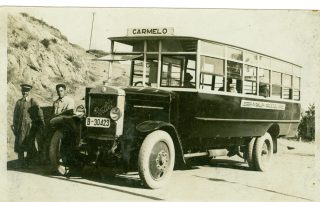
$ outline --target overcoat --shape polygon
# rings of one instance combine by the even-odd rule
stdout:
[[[34,139],[35,135],[43,125],[44,122],[43,113],[38,103],[32,98],[28,99],[20,98],[16,103],[14,111],[13,121],[15,140],[14,151],[18,153],[24,151],[28,151],[28,148],[34,147]]]

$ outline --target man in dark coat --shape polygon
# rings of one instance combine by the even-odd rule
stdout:
[[[14,149],[17,154],[18,152],[18,158],[21,166],[28,166],[31,162],[31,160],[37,152],[35,146],[35,139],[36,133],[43,129],[44,123],[43,113],[38,103],[34,99],[29,96],[29,93],[33,86],[26,84],[21,85],[22,98],[17,101],[15,106],[13,120],[13,129],[15,137],[15,142]],[[28,152],[25,158],[25,152]]]

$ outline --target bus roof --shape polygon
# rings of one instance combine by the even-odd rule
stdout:
[[[226,45],[232,47],[238,48],[247,51],[252,52],[275,59],[294,65],[300,68],[302,68],[302,66],[296,64],[279,58],[261,53],[259,52],[248,49],[242,47],[216,41],[200,38],[196,37],[186,36],[156,36],[152,35],[154,36],[131,36],[113,37],[109,37],[108,39],[113,41],[120,42],[128,42],[132,40],[139,40],[143,39],[147,40],[151,40],[170,39],[191,40],[199,40],[211,43],[217,43],[222,45]]]

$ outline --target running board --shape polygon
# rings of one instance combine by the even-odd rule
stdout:
[[[202,152],[192,153],[184,154],[184,158],[188,158],[204,156],[212,157],[221,156],[227,156],[228,152],[228,150],[226,149],[215,149],[213,150],[209,150],[206,152]]]
[[[198,152],[196,153],[192,153],[184,154],[184,158],[198,157],[201,156],[209,156],[209,153],[207,152]]]

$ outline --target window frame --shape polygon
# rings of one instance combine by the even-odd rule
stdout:
[[[272,57],[252,51],[222,43],[199,39],[191,39],[190,42],[194,41],[196,49],[188,52],[173,52],[173,50],[169,52],[164,50],[162,46],[163,39],[135,39],[138,41],[143,41],[144,45],[144,49],[143,52],[122,52],[114,51],[114,43],[124,44],[130,47],[129,39],[113,40],[111,42],[111,52],[121,55],[126,54],[143,54],[143,81],[148,80],[146,66],[147,61],[146,54],[158,54],[158,67],[157,88],[181,88],[185,89],[184,87],[170,86],[162,86],[161,84],[163,67],[163,55],[173,55],[182,56],[191,55],[195,56],[195,66],[194,81],[196,90],[200,90],[201,76],[203,74],[221,77],[224,81],[223,85],[225,93],[231,93],[226,90],[227,83],[227,79],[232,77],[228,76],[228,68],[229,61],[237,63],[240,65],[241,77],[237,78],[237,80],[241,80],[241,93],[245,95],[261,97],[260,92],[262,84],[266,84],[269,91],[268,97],[272,99],[300,101],[301,99],[301,67],[283,60]],[[206,57],[221,60],[223,68],[223,75],[204,71],[201,65],[202,61],[201,62],[202,57]],[[246,80],[244,76],[244,69],[247,65],[256,69],[256,81]],[[291,79],[291,88],[289,88],[290,93],[289,98],[284,98],[283,92],[284,82],[284,75],[288,75]],[[253,94],[245,94],[245,82],[255,82],[256,90]],[[259,76],[260,72],[266,70],[269,72],[269,83],[261,82]],[[232,50],[239,51],[242,57],[238,59],[229,57],[230,48]],[[280,73],[281,81],[281,85],[274,83],[273,72]],[[160,49],[156,52],[154,48],[149,50],[147,44],[154,40],[159,45],[154,45],[154,47]],[[281,94],[275,92],[273,87],[280,87]],[[299,87],[292,85],[298,78]],[[189,41],[189,39],[173,39],[171,40]],[[280,67],[286,67],[280,70],[277,66],[281,63]],[[244,61],[247,59],[245,58],[252,58],[253,60]],[[206,47],[202,52],[201,47]],[[239,90],[239,84],[237,84],[237,90]],[[211,43],[213,47],[209,47]],[[217,51],[213,50],[217,47]],[[235,95],[240,94],[240,93],[232,94]],[[210,87],[213,87],[212,82]],[[224,50],[222,53],[222,46]],[[129,82],[132,83],[133,79]],[[188,70],[185,68],[185,72]]]
[[[221,77],[223,81],[223,85],[222,88],[225,89],[224,81],[225,77],[225,73],[226,69],[225,60],[221,58],[204,55],[201,55],[200,58],[200,65],[199,69],[200,73],[199,82],[199,89],[205,89],[200,87],[203,85],[204,86],[211,86],[211,91],[217,91],[213,89],[215,88],[215,87],[212,82],[213,81],[213,77],[216,77],[216,76]],[[203,71],[203,65],[205,64],[206,58],[214,59],[223,61],[222,62],[222,68],[223,74],[219,74],[214,72]],[[205,75],[209,75],[212,76],[212,79],[211,84],[206,84],[203,82],[202,81],[202,77],[203,79]],[[202,76],[203,74],[203,78]]]

